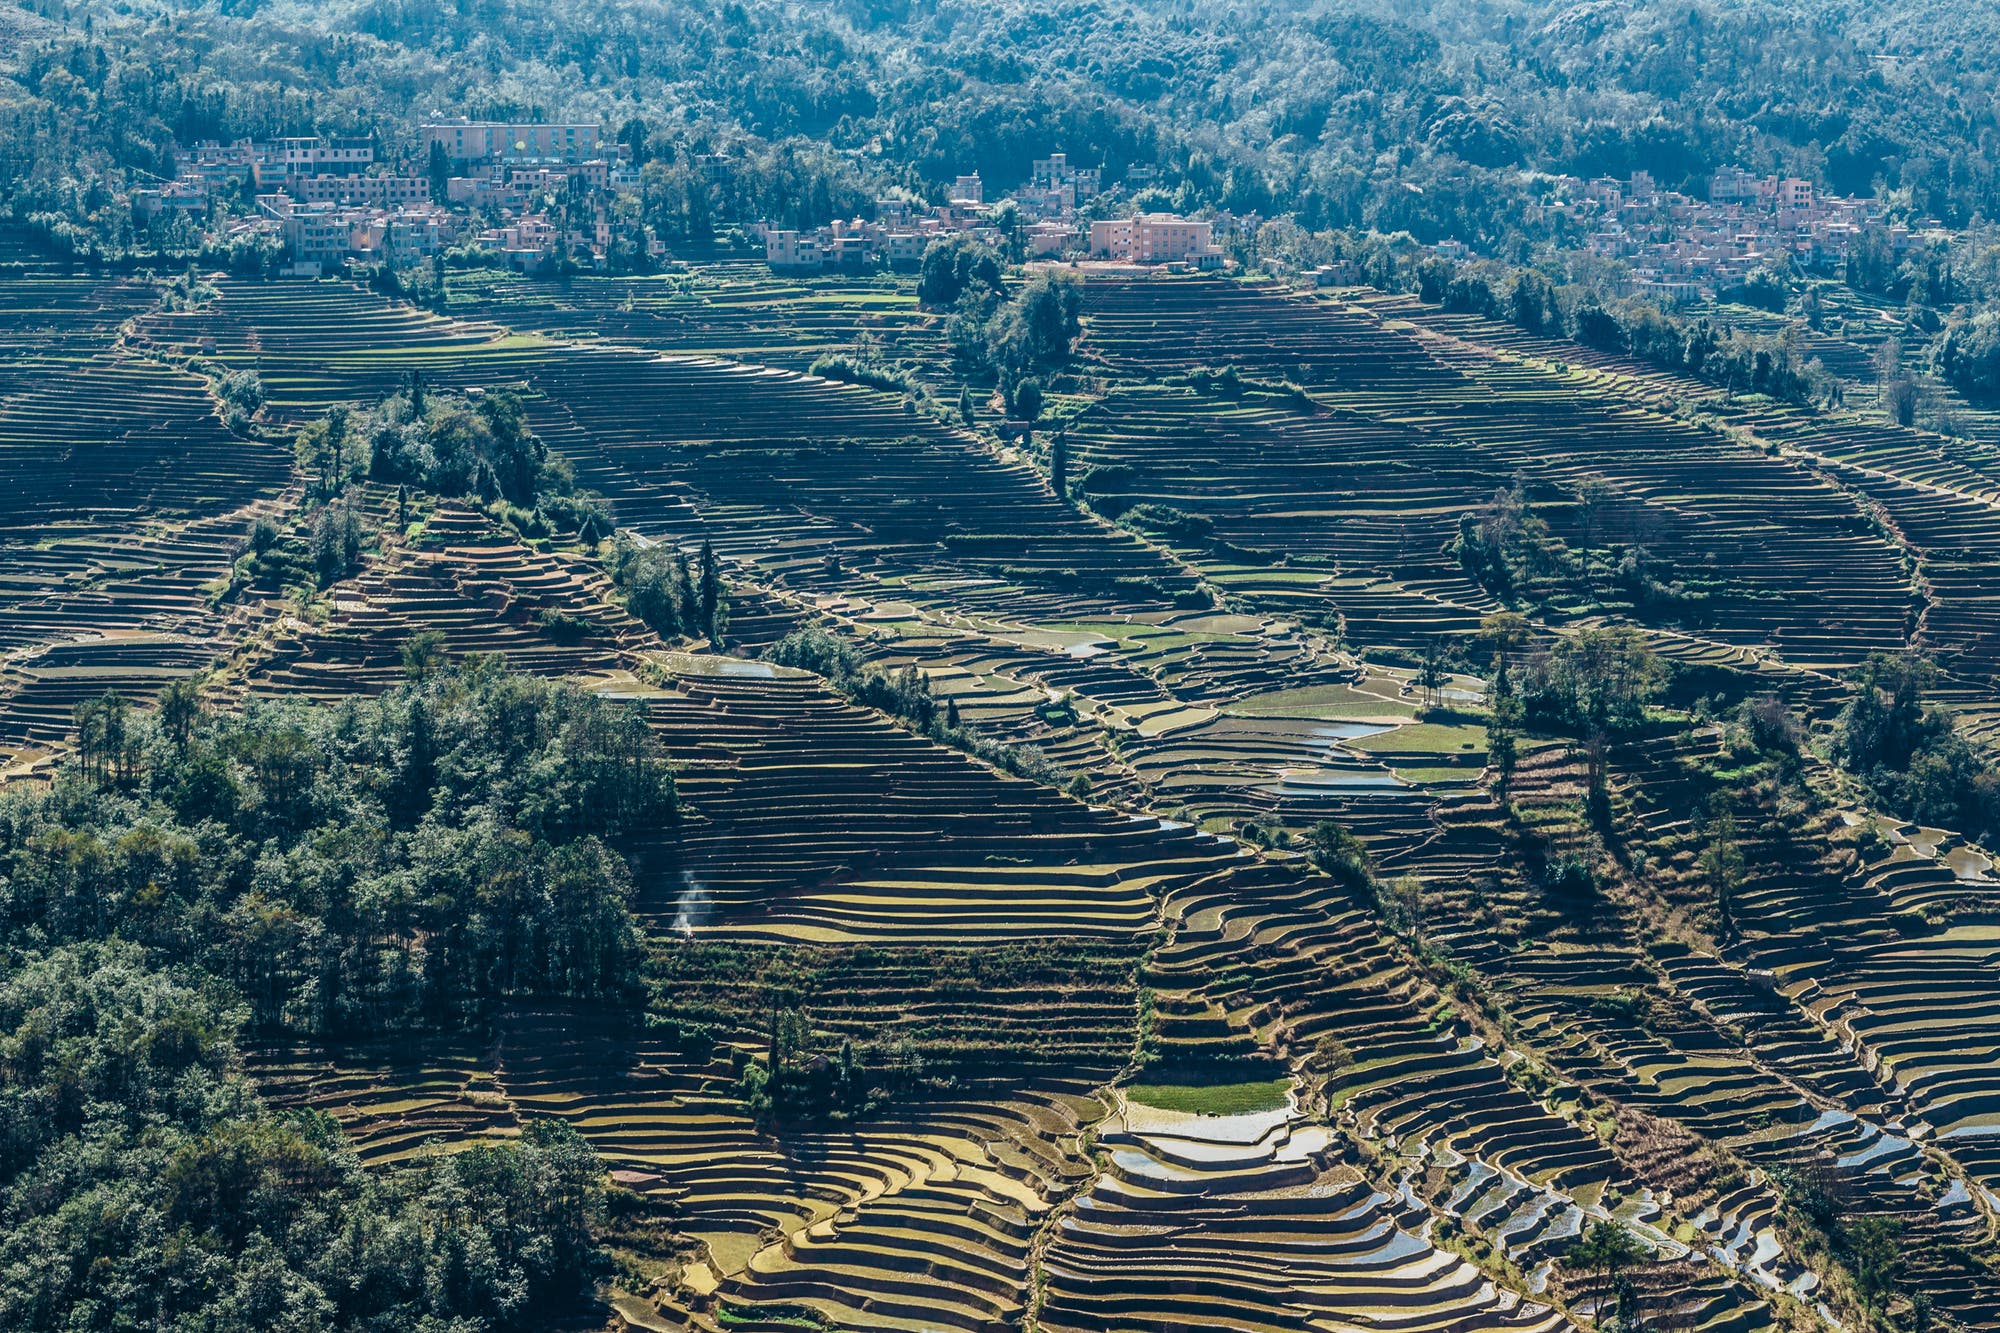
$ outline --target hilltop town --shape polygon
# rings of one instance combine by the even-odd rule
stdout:
[[[630,271],[670,260],[669,245],[636,217],[631,198],[642,182],[632,143],[611,139],[598,124],[457,121],[423,123],[414,153],[396,161],[379,160],[373,139],[298,137],[268,141],[203,142],[175,153],[175,177],[130,191],[129,205],[140,228],[180,214],[188,228],[211,227],[221,250],[251,257],[273,276],[311,278],[359,265],[399,270],[441,263],[447,251],[530,275],[573,270]],[[1912,253],[1951,237],[1937,222],[1894,220],[1879,200],[1827,195],[1807,181],[1725,167],[1708,179],[1705,198],[1660,187],[1646,170],[1621,178],[1540,177],[1526,220],[1551,229],[1561,247],[1622,265],[1618,290],[1675,304],[1717,299],[1763,271],[1841,277],[1862,266],[1892,272]],[[741,235],[779,273],[914,270],[931,242],[965,234],[1020,258],[1214,271],[1231,264],[1229,243],[1252,244],[1264,219],[1217,209],[1198,217],[1133,208],[1123,202],[1149,181],[1145,171],[1109,190],[1101,168],[1080,166],[1057,150],[1035,161],[1028,181],[992,199],[978,173],[959,175],[939,203],[897,194],[875,198],[873,212],[804,229],[757,219]],[[1465,265],[1482,257],[1472,244],[1447,236],[1424,248],[1439,258]],[[1322,282],[1358,282],[1359,266],[1341,261],[1319,271]]]
[[[423,175],[378,160],[373,139],[297,137],[265,142],[202,143],[175,153],[175,178],[130,191],[129,203],[141,227],[178,213],[194,228],[213,222],[224,249],[267,257],[272,276],[313,279],[352,265],[403,269],[438,262],[453,248],[527,275],[581,267],[602,271],[656,264],[667,256],[667,246],[620,203],[640,186],[631,144],[611,140],[594,124],[449,121],[420,126]],[[773,270],[794,273],[916,267],[930,242],[963,234],[1035,258],[1074,258],[1209,270],[1223,267],[1224,251],[1213,242],[1216,226],[1254,232],[1256,219],[1189,219],[1157,212],[1086,219],[1079,208],[1102,194],[1100,170],[1073,166],[1060,151],[1036,162],[1032,181],[1003,200],[987,201],[978,174],[959,176],[943,204],[892,196],[875,200],[875,215],[798,230],[759,220],[747,229]],[[636,232],[637,242],[621,254],[618,242]]]

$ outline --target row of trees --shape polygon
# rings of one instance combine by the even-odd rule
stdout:
[[[823,628],[812,625],[792,632],[764,654],[777,664],[819,674],[835,688],[861,704],[900,719],[922,735],[970,753],[1004,771],[1064,789],[1080,797],[1089,791],[1090,783],[1083,774],[1067,775],[1038,747],[1030,745],[1003,745],[981,736],[961,720],[956,699],[947,699],[941,708],[927,676],[913,665],[892,673],[867,662],[850,642]]]
[[[1723,326],[1709,317],[1689,318],[1643,298],[1613,298],[1580,274],[1558,280],[1535,268],[1493,264],[1467,268],[1431,259],[1417,265],[1412,279],[1420,297],[1454,309],[1509,322],[1542,336],[1565,337],[1597,350],[1635,356],[1671,371],[1686,374],[1737,393],[1766,395],[1793,403],[1818,403],[1837,392],[1832,377],[1800,348],[1797,331],[1789,328],[1777,338],[1755,335]]]

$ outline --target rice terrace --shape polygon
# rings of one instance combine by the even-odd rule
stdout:
[[[1415,1333],[2000,1329],[2000,274],[1990,21],[1965,6],[1409,4],[778,4],[191,4],[0,4],[0,1329],[322,1332]]]

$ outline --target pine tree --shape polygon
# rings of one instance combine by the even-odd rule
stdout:
[[[1058,500],[1066,503],[1068,498],[1068,454],[1066,436],[1066,426],[1058,428],[1050,447],[1050,476],[1052,488]]]
[[[448,182],[450,174],[448,158],[441,140],[433,140],[430,144],[427,163],[427,171],[433,202],[442,205],[447,201]]]
[[[1505,793],[1518,763],[1518,735],[1522,712],[1522,706],[1512,684],[1505,653],[1496,655],[1495,672],[1489,688],[1488,754],[1498,776],[1496,787],[1501,793]]]
[[[723,589],[718,560],[709,541],[704,540],[700,554],[699,594],[702,625],[712,640],[719,640],[720,632],[718,617],[723,605]]]

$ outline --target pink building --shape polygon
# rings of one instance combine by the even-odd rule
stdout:
[[[1092,255],[1123,261],[1148,264],[1191,263],[1203,267],[1218,267],[1223,255],[1213,242],[1211,222],[1190,220],[1170,214],[1143,214],[1131,218],[1103,220],[1091,223],[1090,248]]]

